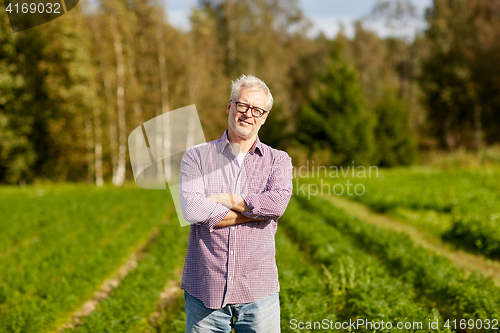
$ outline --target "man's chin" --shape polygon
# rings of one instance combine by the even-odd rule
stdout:
[[[245,139],[249,139],[252,135],[252,131],[249,129],[239,125],[235,125],[233,129],[236,135],[241,138],[247,140]]]
[[[247,140],[251,138],[251,134],[249,133],[243,133],[237,132],[236,135],[242,139],[245,140]]]
[[[251,138],[252,136],[252,132],[250,131],[243,131],[239,129],[238,128],[235,132],[236,135],[242,139],[247,140]]]
[[[236,122],[229,124],[234,134],[240,138],[240,139],[247,140],[251,139],[255,132],[251,130],[254,128],[249,128],[246,126],[237,124]]]

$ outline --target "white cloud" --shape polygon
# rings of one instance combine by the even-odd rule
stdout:
[[[349,37],[354,36],[354,22],[368,15],[376,2],[376,0],[354,0],[350,1],[340,0],[301,0],[300,3],[305,15],[310,19],[314,26],[310,35],[316,35],[320,30],[324,32],[327,37],[334,38],[338,33],[340,28],[340,24],[343,24],[345,34]],[[432,0],[412,0],[413,4],[417,7],[418,13],[418,19],[408,23],[406,28],[398,31],[391,30],[386,27],[380,22],[371,23],[367,27],[383,37],[393,35],[413,37],[416,31],[425,29],[424,14],[424,9],[432,4]]]
[[[174,26],[184,31],[188,31],[190,28],[190,23],[189,19],[190,11],[188,10],[180,10],[176,9],[178,10],[167,10],[167,15],[169,23]]]
[[[308,19],[313,23],[313,27],[309,35],[312,37],[317,35],[321,30],[327,37],[332,38],[336,36],[340,30],[342,25],[344,29],[344,33],[349,37],[352,37],[354,34],[354,30],[353,23],[354,19],[350,17],[341,17],[334,15],[317,15]]]

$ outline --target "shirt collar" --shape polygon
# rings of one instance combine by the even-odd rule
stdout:
[[[262,144],[258,136],[257,136],[256,140],[249,151],[250,154],[258,153],[262,156],[264,155],[264,151],[262,145]],[[222,153],[226,147],[230,144],[228,140],[228,130],[226,130],[223,134],[220,140],[222,144],[220,149],[220,153]]]

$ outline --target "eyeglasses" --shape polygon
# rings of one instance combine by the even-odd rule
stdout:
[[[256,107],[251,107],[248,105],[244,103],[239,102],[232,100],[230,101],[233,102],[234,102],[236,106],[236,110],[241,113],[243,113],[247,112],[250,107],[251,111],[252,115],[256,118],[259,118],[263,116],[267,111],[263,109]]]

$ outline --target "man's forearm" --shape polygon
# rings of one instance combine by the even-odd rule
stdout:
[[[236,212],[241,213],[247,212],[251,210],[247,205],[241,196],[242,195],[234,194],[221,193],[217,194],[206,197],[208,199],[221,204],[232,210]]]
[[[256,221],[255,220],[242,215],[241,213],[231,210],[230,210],[226,216],[217,224],[216,228],[220,228],[224,227],[252,221]]]

